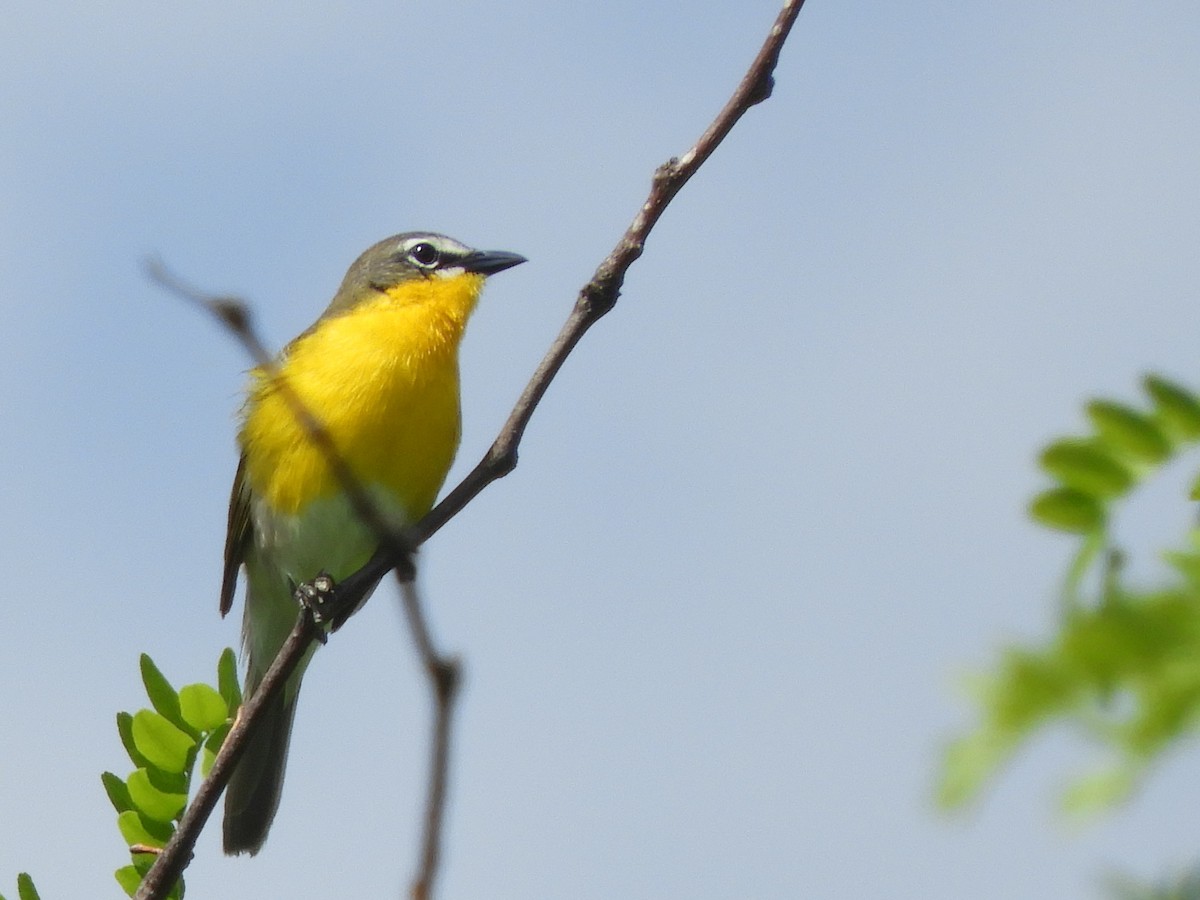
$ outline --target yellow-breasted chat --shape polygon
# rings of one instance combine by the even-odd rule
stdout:
[[[329,434],[334,450],[389,524],[412,524],[431,509],[456,453],[460,435],[458,352],[465,328],[487,277],[525,261],[515,253],[474,250],[442,234],[412,232],[393,236],[372,246],[354,262],[324,314],[283,349],[273,370],[253,370],[238,435],[241,454],[230,502],[220,606],[223,616],[231,607],[239,573],[244,567],[247,585],[242,637],[246,666],[245,695],[251,697],[296,621],[293,587],[326,572],[338,581],[358,570],[376,551],[379,540],[357,516],[322,448],[314,444],[279,384],[280,379]],[[297,696],[306,658],[253,733],[230,781],[225,800],[224,847],[228,854],[259,851],[278,808]]]

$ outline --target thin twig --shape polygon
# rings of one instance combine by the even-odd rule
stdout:
[[[769,97],[773,89],[773,74],[783,45],[805,0],[786,0],[764,44],[728,102],[692,148],[660,166],[653,177],[650,193],[627,230],[579,293],[571,313],[532,376],[491,447],[470,473],[414,526],[415,545],[423,544],[491,483],[514,471],[518,461],[518,448],[526,428],[543,396],[565,361],[587,330],[615,306],[627,271],[643,252],[644,242],[675,195],[709,157],[745,112]],[[383,549],[359,571],[364,583],[375,584],[391,566]]]
[[[457,660],[440,655],[432,641],[426,617],[418,595],[412,582],[398,579],[406,618],[424,668],[434,687],[433,719],[422,842],[418,870],[410,890],[411,900],[426,900],[433,896],[433,888],[439,867],[449,761],[450,737],[454,706],[461,677],[461,667]]]
[[[786,0],[757,56],[728,102],[692,148],[660,166],[654,176],[649,196],[618,243],[581,290],[571,314],[518,401],[495,442],[475,469],[416,526],[418,543],[428,539],[490,483],[510,473],[517,464],[517,448],[535,410],[564,361],[587,330],[615,306],[628,268],[642,255],[645,240],[675,195],[705,162],[745,112],[770,96],[773,89],[773,74],[782,47],[805,0]]]

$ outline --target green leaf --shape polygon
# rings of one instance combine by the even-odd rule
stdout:
[[[202,733],[209,733],[226,721],[229,716],[228,706],[219,692],[208,685],[200,683],[185,686],[179,693],[180,708],[184,720],[195,730]]]
[[[190,761],[189,757],[196,744],[194,738],[177,728],[162,715],[143,709],[133,716],[131,731],[133,741],[137,749],[150,764],[170,773],[181,773],[186,771]]]
[[[136,769],[127,780],[128,792],[136,809],[145,817],[158,822],[169,823],[175,820],[186,806],[187,795],[180,793],[168,793],[160,790],[153,785],[145,769]]]
[[[127,845],[132,846],[139,844],[159,848],[164,847],[171,834],[171,828],[165,828],[160,824],[147,821],[135,810],[130,810],[119,814],[118,819],[118,827]]]
[[[1066,439],[1050,444],[1041,454],[1040,463],[1045,470],[1063,482],[1065,486],[1076,489],[1083,493],[1103,498],[1111,498],[1127,492],[1134,482],[1133,473],[1094,442]]]
[[[1170,455],[1171,445],[1167,437],[1151,417],[1122,404],[1104,400],[1093,400],[1086,405],[1086,412],[1103,441],[1116,452],[1141,462],[1160,463]]]
[[[132,726],[133,716],[127,712],[119,712],[116,716],[119,735],[125,749],[135,767],[143,767],[148,764],[148,760],[138,749],[133,739]]]
[[[231,722],[226,722],[211,733],[204,742],[202,750],[200,772],[202,778],[207,778],[217,755],[222,747],[231,727]]]
[[[1190,583],[1190,588],[1194,591],[1200,591],[1200,529],[1192,529],[1188,537],[1188,548],[1180,551],[1168,551],[1163,554],[1164,559]]]
[[[1100,772],[1078,779],[1066,791],[1062,799],[1063,808],[1075,817],[1093,817],[1101,813],[1110,811],[1130,796],[1135,785],[1135,775],[1128,768],[1122,767]]]
[[[942,771],[937,790],[937,802],[942,808],[950,810],[963,808],[977,797],[986,782],[1012,754],[1015,741],[989,728],[955,741],[948,746],[943,757]]]
[[[218,685],[219,691],[226,703],[231,715],[240,707],[242,700],[242,694],[237,673],[237,666],[236,657],[232,648],[226,648],[220,656],[218,664]]]
[[[191,730],[181,713],[179,695],[147,654],[140,655],[140,666],[143,683],[153,708],[161,715],[178,728],[186,732]]]
[[[157,854],[146,852],[131,853],[132,864],[134,868],[143,879],[144,879],[157,860]]]
[[[151,764],[145,768],[151,783],[157,790],[166,793],[188,793],[190,785],[191,763],[194,758],[194,749],[189,758],[189,764],[186,771],[182,773],[167,772]]]
[[[128,897],[132,898],[141,884],[143,877],[132,864],[116,870],[114,874],[117,881]]]
[[[1083,534],[1095,531],[1104,525],[1106,516],[1103,504],[1096,498],[1073,488],[1057,488],[1044,491],[1036,496],[1031,503],[1029,512],[1033,519],[1044,526],[1067,532]]]
[[[1178,385],[1154,374],[1145,376],[1143,383],[1144,388],[1154,401],[1159,419],[1169,429],[1184,439],[1193,440],[1200,438],[1200,398]]]
[[[101,776],[104,787],[109,798],[115,809],[119,813],[132,809],[134,805],[125,782],[113,773],[105,771]]]
[[[27,873],[20,873],[17,880],[18,892],[18,900],[41,900],[35,887],[31,876]]]

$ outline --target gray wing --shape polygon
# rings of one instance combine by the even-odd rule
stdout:
[[[220,610],[222,617],[230,611],[237,583],[239,569],[244,561],[252,538],[251,507],[251,493],[245,477],[246,460],[243,454],[239,461],[232,488],[229,508],[222,583],[220,597]]]

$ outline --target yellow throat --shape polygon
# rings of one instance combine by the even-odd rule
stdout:
[[[468,317],[476,304],[486,277],[472,272],[444,277],[436,276],[392,285],[344,311],[324,317],[286,349],[277,372],[328,431],[338,451],[364,486],[384,488],[401,506],[411,521],[429,510],[453,460],[460,436],[458,350]],[[274,381],[261,370],[255,370],[240,441],[246,454],[248,486],[277,515],[297,515],[311,502],[341,492],[320,448],[314,446]]]

